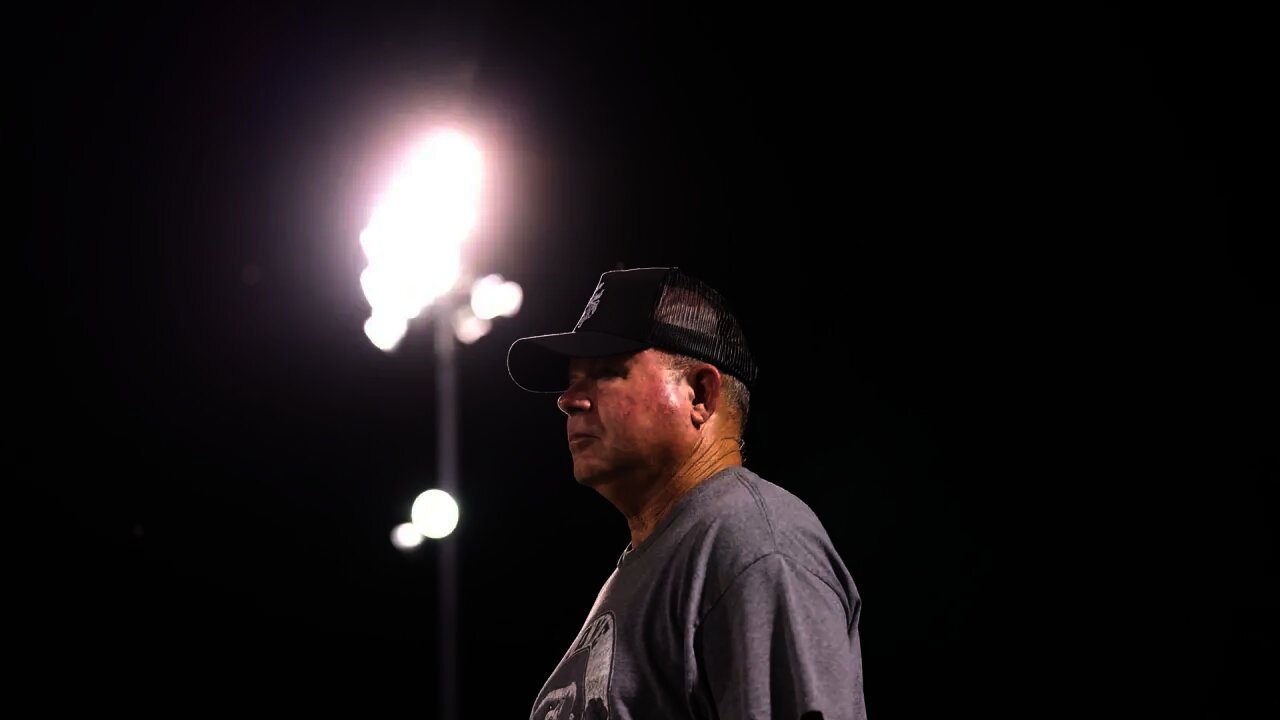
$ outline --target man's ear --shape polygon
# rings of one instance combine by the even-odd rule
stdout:
[[[692,418],[695,427],[700,427],[712,417],[718,408],[722,389],[722,378],[718,369],[708,364],[699,364],[689,371],[688,381],[693,391]]]

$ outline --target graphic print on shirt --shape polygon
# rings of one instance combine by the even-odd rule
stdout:
[[[614,617],[611,611],[594,618],[583,630],[569,653],[555,672],[548,686],[554,688],[546,694],[531,716],[537,720],[609,720],[608,693],[613,665],[614,647]]]

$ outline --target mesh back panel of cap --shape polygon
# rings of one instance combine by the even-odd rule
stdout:
[[[668,274],[654,311],[654,320],[650,340],[654,346],[709,362],[751,387],[756,380],[757,368],[749,352],[743,332],[722,296],[708,285],[679,271],[673,271]]]

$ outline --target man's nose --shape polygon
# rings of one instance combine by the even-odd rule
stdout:
[[[586,394],[572,387],[570,387],[558,397],[557,404],[560,410],[567,415],[588,411],[591,406],[590,400]]]

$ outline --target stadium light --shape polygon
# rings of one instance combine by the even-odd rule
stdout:
[[[457,343],[473,344],[490,331],[494,318],[515,316],[523,299],[520,285],[491,274],[474,281],[463,261],[463,249],[478,223],[484,193],[485,157],[473,139],[455,128],[443,128],[433,132],[407,154],[385,193],[380,198],[359,238],[367,263],[360,276],[360,284],[371,311],[364,325],[365,336],[383,352],[393,352],[410,329],[411,322],[424,315],[433,321],[437,392],[437,486],[420,494],[410,509],[411,520],[394,528],[391,543],[406,552],[427,538],[436,540],[439,551],[441,720],[457,719],[457,538],[453,533],[459,522],[458,481],[457,384],[455,358]]]

